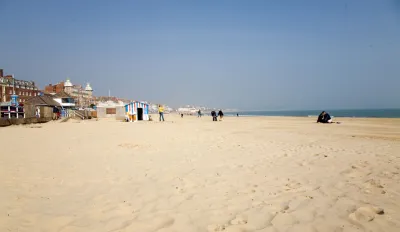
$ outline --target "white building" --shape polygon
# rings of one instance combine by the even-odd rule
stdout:
[[[180,109],[179,107],[177,111],[180,113],[186,114],[190,114],[197,113],[198,111],[198,109],[193,107],[181,107]]]

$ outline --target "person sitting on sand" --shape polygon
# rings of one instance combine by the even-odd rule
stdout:
[[[320,112],[322,113],[318,116],[317,123],[332,123],[332,119],[330,115],[327,112],[323,111],[324,112]]]

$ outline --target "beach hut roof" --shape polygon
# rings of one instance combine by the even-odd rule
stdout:
[[[125,105],[128,105],[134,103],[138,103],[142,104],[149,105],[147,102],[141,101],[132,101],[128,103],[125,103]]]
[[[60,104],[54,100],[52,96],[46,94],[42,96],[37,96],[27,99],[25,103],[27,105],[32,105],[39,106],[37,105],[50,106],[60,106]]]
[[[67,93],[63,91],[60,92],[54,95],[54,97],[59,98],[72,98],[72,96]]]

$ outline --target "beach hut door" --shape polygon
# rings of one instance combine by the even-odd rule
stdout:
[[[143,108],[138,108],[137,110],[137,114],[138,120],[143,120]]]

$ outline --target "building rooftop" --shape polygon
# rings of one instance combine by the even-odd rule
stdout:
[[[72,98],[72,96],[67,93],[63,91],[60,92],[55,94],[54,96],[60,98]]]
[[[25,104],[28,105],[38,105],[55,106],[60,106],[60,104],[53,99],[52,95],[46,94],[45,95],[33,97],[26,100]]]
[[[92,86],[91,88],[90,83],[87,83],[86,88],[85,86],[85,91],[93,91]]]
[[[32,88],[36,88],[35,83],[32,81],[19,80],[14,78],[11,76],[6,76],[4,77],[0,77],[0,84],[14,85],[18,88],[21,87]]]
[[[73,86],[72,83],[71,83],[69,78],[67,78],[64,84],[65,87],[72,87]]]

